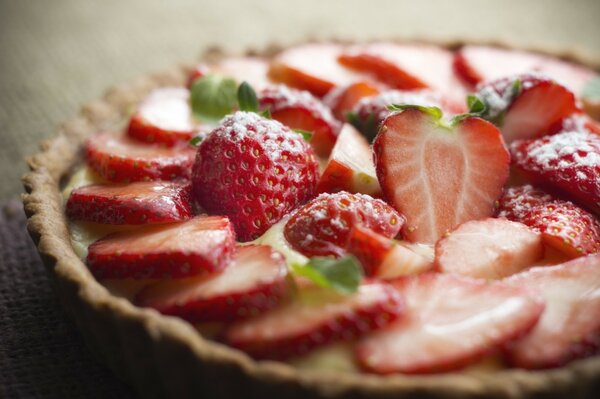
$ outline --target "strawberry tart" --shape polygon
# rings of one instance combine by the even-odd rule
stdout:
[[[184,66],[110,90],[103,100],[85,106],[82,116],[64,125],[56,138],[43,145],[43,152],[29,159],[32,171],[24,177],[28,226],[42,256],[57,277],[58,292],[97,356],[148,397],[387,397],[592,397],[600,386],[600,122],[594,119],[600,106],[599,75],[591,68],[546,54],[473,44],[450,48],[431,45],[381,42],[357,45],[331,43],[305,44],[258,55],[229,57],[213,53],[195,67]]]

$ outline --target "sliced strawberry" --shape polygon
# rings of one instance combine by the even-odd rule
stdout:
[[[578,203],[600,214],[600,136],[583,132],[566,132],[533,140],[525,140],[516,142],[510,147],[513,165],[529,180],[534,184],[556,191]]]
[[[163,225],[148,226],[143,229],[114,233],[99,240],[90,245],[88,250],[87,263],[92,273],[98,278],[181,278],[219,271],[228,264],[234,251],[235,241],[233,230],[227,218],[218,216],[199,216],[188,221]]]
[[[548,246],[571,258],[598,252],[600,248],[600,223],[593,215],[570,202],[557,199],[546,193],[529,185],[509,188],[499,201],[498,216],[520,222],[541,233],[544,243]]]
[[[239,83],[246,81],[256,90],[261,90],[271,84],[271,81],[268,76],[268,73],[270,65],[268,61],[264,58],[248,56],[249,57],[232,57],[226,58],[212,67],[214,72],[231,78],[235,80]]]
[[[153,224],[186,220],[192,217],[192,210],[189,184],[166,182],[138,182],[125,185],[113,185],[97,184],[80,187],[73,190],[70,195],[66,205],[66,213],[69,218],[73,219],[105,224],[126,224],[130,225],[145,224]]]
[[[365,81],[364,77],[344,67],[338,61],[338,57],[345,47],[334,44],[306,44],[287,49],[277,55],[272,62],[269,74],[273,80],[298,89],[308,90],[315,95],[321,97],[337,86],[343,86],[358,81]]]
[[[205,276],[162,281],[146,288],[136,296],[136,305],[153,308],[164,314],[178,316],[191,322],[226,322],[250,316],[254,316],[279,304],[288,293],[288,268],[282,255],[267,246],[238,246],[231,262],[222,272]]]
[[[510,143],[515,140],[539,137],[547,133],[552,127],[562,119],[578,111],[575,96],[565,87],[541,75],[526,74],[513,76],[490,82],[479,87],[478,96],[483,100],[487,107],[485,118],[499,125],[506,143]]]
[[[219,126],[210,133],[200,144],[196,161],[193,168],[192,185],[192,197],[208,212],[227,215],[235,227],[238,238],[243,241],[255,239],[292,210],[312,197],[318,178],[318,164],[312,148],[302,137],[277,121],[264,118],[255,113],[237,112],[224,118]]]
[[[402,278],[393,283],[396,288],[406,299],[407,307],[405,315],[385,329],[373,333],[357,344],[356,351],[359,363],[368,371],[384,374],[399,372],[410,374],[434,373],[460,369],[475,362],[510,341],[526,333],[535,325],[543,310],[543,304],[527,294],[526,290],[496,282],[490,283],[456,275],[427,273],[422,275]]]
[[[127,132],[130,137],[148,143],[159,143],[170,147],[181,141],[189,141],[199,127],[192,121],[191,109],[189,103],[189,90],[182,88],[162,88],[154,91],[139,105],[137,110],[131,117]]]
[[[282,306],[260,316],[237,323],[225,332],[225,340],[229,345],[242,350],[259,359],[268,358],[282,359],[306,353],[316,347],[340,340],[349,340],[363,335],[373,330],[384,327],[401,315],[403,308],[402,297],[391,287],[383,283],[368,282],[360,285],[356,293],[349,295],[338,295],[326,297],[325,301],[317,300],[299,299],[287,305]]]
[[[542,59],[540,55],[528,52],[516,50],[510,50],[494,47],[471,45],[463,47],[455,53],[454,60],[454,66],[455,70],[465,81],[474,86],[481,82],[486,82],[502,78],[513,75],[532,72],[536,71]]]
[[[381,93],[381,94],[365,98],[359,101],[348,115],[348,120],[355,126],[371,141],[374,139],[383,120],[393,112],[388,109],[392,105],[403,105],[407,104],[442,108],[443,100],[441,94],[428,90],[415,90],[411,91],[389,90]]]
[[[551,77],[574,93],[577,96],[583,95],[584,87],[592,80],[599,77],[597,72],[589,68],[555,58],[549,57],[544,57],[544,62],[539,66],[539,71]]]
[[[328,192],[332,193],[340,191],[346,191],[352,193],[361,193],[373,196],[381,196],[381,189],[377,179],[372,156],[372,151],[367,141],[354,127],[348,124],[344,124],[341,130],[337,141],[332,150],[328,161],[317,185],[317,193]]]
[[[334,118],[329,109],[319,100],[308,92],[289,88],[282,85],[266,88],[259,93],[259,102],[261,110],[269,110],[272,118],[293,129],[299,129],[313,133],[310,143],[319,156],[327,157],[335,144],[341,127],[340,123]]]
[[[490,279],[499,279],[516,273],[532,265],[544,257],[544,250],[541,235],[533,231],[523,224],[502,219],[487,218],[487,219],[467,222],[461,225],[447,236],[441,239],[436,245],[436,267],[443,272],[455,273],[472,277]]]
[[[99,175],[110,181],[123,183],[144,180],[173,180],[177,178],[188,178],[190,174],[196,151],[185,143],[169,148],[157,145],[145,145],[126,137],[119,137],[109,133],[103,133],[92,136],[86,143],[86,156],[88,165],[94,169]]]
[[[548,131],[549,135],[568,132],[582,132],[600,135],[600,123],[594,120],[589,116],[583,113],[576,113],[561,120],[553,125]]]
[[[432,263],[423,256],[388,238],[360,225],[355,225],[351,230],[346,249],[348,253],[353,254],[361,263],[366,276],[374,276],[383,279],[394,279],[401,276],[412,274],[417,274],[431,269]]]
[[[340,121],[345,121],[347,113],[351,111],[356,104],[363,98],[379,94],[380,92],[380,88],[373,84],[365,82],[357,82],[344,86],[336,87],[329,92],[323,99],[324,104],[328,106],[332,111],[333,115]]]
[[[463,102],[467,91],[453,72],[453,55],[450,51],[434,46],[385,43],[373,43],[367,45],[351,47],[339,57],[341,63],[351,68],[374,75],[378,79],[394,88],[406,90],[429,88],[434,89]]]
[[[546,368],[562,366],[572,360],[593,355],[600,350],[600,255],[593,255],[573,260],[559,265],[534,268],[506,279],[506,284],[529,289],[539,293],[547,304],[540,320],[531,332],[510,346],[508,352],[510,362],[515,366],[531,369]]]
[[[382,201],[363,194],[352,194],[345,192],[340,192],[333,194],[325,193],[320,195],[296,211],[287,222],[284,228],[284,236],[293,248],[307,256],[342,256],[345,252],[345,248],[351,228],[356,225],[362,225],[390,238],[395,237],[403,226],[404,218],[388,205]]]
[[[475,117],[464,118],[452,126],[444,126],[438,117],[420,109],[412,108],[391,115],[386,118],[374,143],[375,161],[378,178],[384,195],[394,207],[407,218],[403,231],[404,237],[413,242],[434,243],[446,233],[465,221],[484,218],[492,215],[494,202],[501,196],[502,188],[508,177],[509,155],[505,148],[500,132],[490,123]]]

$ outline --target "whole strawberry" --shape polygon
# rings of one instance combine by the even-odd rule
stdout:
[[[310,198],[314,192],[318,177],[318,165],[312,148],[302,137],[277,121],[264,118],[255,113],[237,112],[222,119],[219,126],[210,133],[199,147],[192,173],[192,191],[194,199],[208,212],[228,216],[234,226],[239,240],[247,241],[258,237],[287,213]]]

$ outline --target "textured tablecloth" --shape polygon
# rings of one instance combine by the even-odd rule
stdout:
[[[342,38],[360,40],[389,37],[449,40],[468,37],[482,41],[497,39],[518,43],[523,46],[546,47],[557,50],[580,49],[584,52],[600,54],[600,0],[434,0],[426,1],[392,0],[303,0],[299,2],[280,0],[247,1],[235,0],[106,0],[100,1],[68,0],[0,0],[0,202],[15,197],[22,191],[18,178],[26,169],[22,157],[35,151],[39,140],[50,136],[60,122],[75,115],[82,104],[100,96],[108,86],[129,80],[141,74],[162,69],[176,62],[193,60],[208,46],[217,45],[234,52],[250,47],[259,48],[273,42],[287,44],[310,38]],[[21,205],[14,202],[0,216],[0,398],[91,398],[132,397],[130,390],[91,358],[74,328],[64,317],[52,292],[48,277],[26,233]]]

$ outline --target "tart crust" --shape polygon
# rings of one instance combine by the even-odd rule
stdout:
[[[55,138],[41,142],[41,152],[27,159],[31,171],[22,177],[26,192],[22,197],[28,220],[27,227],[44,263],[50,272],[63,305],[80,330],[90,350],[119,376],[130,383],[142,396],[152,398],[173,397],[242,398],[398,398],[515,398],[552,397],[587,398],[600,391],[600,356],[580,360],[558,369],[535,371],[508,369],[495,372],[460,372],[428,376],[376,375],[300,370],[284,363],[269,361],[255,361],[242,352],[203,338],[190,324],[177,318],[164,316],[153,310],[135,307],[127,300],[113,296],[94,278],[72,248],[60,190],[62,181],[81,161],[81,147],[87,136],[99,130],[121,127],[137,103],[152,89],[163,86],[184,84],[192,65],[178,65],[164,72],[143,77],[130,84],[119,85],[108,90],[102,99],[84,106],[79,116],[61,125]],[[600,59],[576,53],[560,54],[528,48],[535,51],[566,59],[598,69],[600,65]],[[202,61],[214,61],[224,56],[224,52],[212,48],[202,56]],[[270,56],[281,47],[271,46],[257,54]],[[453,48],[461,43],[454,42],[441,45]],[[505,43],[484,43],[508,47]]]

